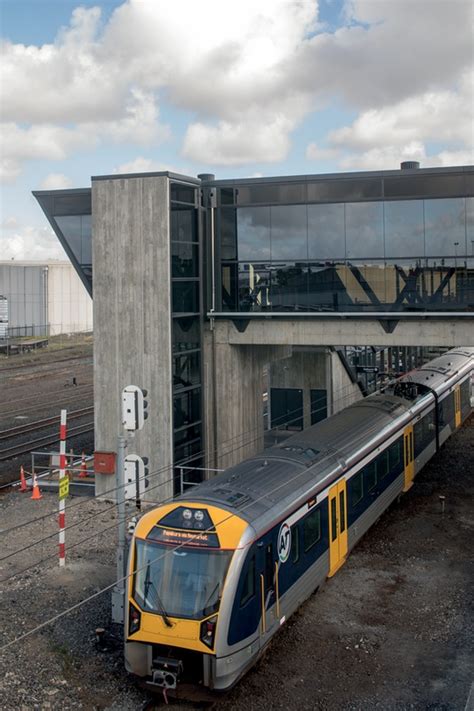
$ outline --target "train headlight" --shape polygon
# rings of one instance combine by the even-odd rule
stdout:
[[[130,635],[135,633],[139,630],[140,626],[141,619],[141,615],[138,609],[136,608],[130,603],[129,606],[129,633]]]
[[[183,518],[187,521],[191,520],[192,518],[192,511],[189,509],[184,509],[184,511],[182,513]]]
[[[196,510],[194,513],[194,517],[196,521],[201,522],[202,522],[204,518],[204,514],[203,511],[199,510]]]
[[[203,643],[210,648],[214,647],[214,642],[217,620],[217,616],[208,619],[201,623],[200,632],[200,638]]]

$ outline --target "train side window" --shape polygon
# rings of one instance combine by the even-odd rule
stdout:
[[[292,563],[297,563],[300,557],[299,527],[295,524],[291,529],[291,536],[292,534],[291,543],[291,559]]]
[[[362,472],[360,472],[352,477],[351,484],[351,504],[353,508],[362,500],[363,496],[363,481]]]
[[[469,380],[465,380],[460,386],[461,402],[461,410],[464,411],[469,408],[470,404],[470,384]]]
[[[391,471],[399,465],[401,457],[400,450],[400,440],[398,440],[392,444],[389,449],[389,470]],[[416,437],[415,440],[416,442]]]
[[[368,464],[364,469],[365,474],[366,486],[368,492],[372,491],[375,487],[377,483],[376,465],[374,460]]]
[[[321,525],[320,510],[318,509],[307,515],[303,522],[304,546],[305,553],[307,552],[321,539]]]
[[[335,541],[337,537],[337,510],[336,497],[332,497],[330,501],[331,511],[330,520],[331,518],[331,541]]]
[[[344,532],[346,528],[346,516],[345,495],[345,491],[341,491],[339,494],[339,501],[340,523],[340,533]]]
[[[243,607],[255,594],[255,575],[256,567],[255,554],[253,554],[249,561],[243,587],[242,590],[240,603],[240,607]]]
[[[387,475],[389,470],[388,465],[388,451],[386,450],[381,453],[377,459],[377,475],[380,480]]]

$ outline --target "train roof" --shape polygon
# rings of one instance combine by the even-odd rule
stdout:
[[[278,517],[292,505],[297,507],[316,491],[323,489],[344,470],[378,446],[412,417],[414,406],[421,411],[425,405],[434,401],[431,393],[424,387],[414,399],[393,394],[390,390],[364,398],[332,416],[290,437],[284,441],[230,468],[181,496],[178,500],[194,501],[222,507],[239,515],[259,530]],[[474,348],[453,350],[403,379],[407,383],[424,383],[424,379],[429,378],[429,386],[438,389],[462,368],[467,371],[467,362],[474,359]]]

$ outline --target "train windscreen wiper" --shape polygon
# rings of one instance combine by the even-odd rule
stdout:
[[[158,605],[158,611],[161,615],[167,627],[173,627],[172,623],[167,614],[166,610],[156,587],[151,580],[150,575],[150,561],[147,561],[146,572],[144,584],[144,602],[145,608],[148,595],[149,589],[153,588],[155,598]]]

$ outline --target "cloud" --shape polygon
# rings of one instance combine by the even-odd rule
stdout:
[[[16,221],[16,226],[13,228],[5,229],[3,224],[0,238],[2,259],[7,260],[13,259],[18,260],[49,261],[53,259],[69,260],[53,231],[48,227],[39,228],[29,225],[24,225]]]
[[[184,133],[181,156],[208,165],[241,165],[285,160],[291,149],[292,135],[303,120],[334,101],[360,114],[357,122],[331,135],[327,147],[308,148],[308,156],[322,161],[322,150],[340,151],[343,157],[359,155],[369,162],[395,151],[427,139],[414,121],[422,121],[426,134],[447,142],[446,151],[465,151],[473,88],[452,89],[472,64],[472,6],[468,0],[409,0],[346,0],[343,26],[332,32],[318,23],[318,0],[242,0],[235,4],[214,0],[184,0],[172,6],[157,0],[125,0],[104,25],[99,8],[77,8],[54,42],[39,47],[5,42],[2,48],[3,119],[8,137],[3,155],[3,179],[12,181],[19,175],[24,161],[46,157],[61,161],[78,151],[110,143],[154,146],[171,139],[171,128],[161,121],[161,103],[193,116]],[[456,102],[449,116],[449,100]]]
[[[44,178],[40,184],[40,188],[44,190],[52,190],[68,188],[72,187],[72,182],[66,175],[59,173],[51,173]]]
[[[189,168],[178,168],[166,162],[160,162],[140,156],[133,160],[119,165],[112,172],[120,174],[136,173],[159,172],[165,172],[165,171],[183,174],[187,175],[189,172]]]
[[[473,90],[471,72],[465,72],[452,90],[430,91],[381,108],[372,108],[361,113],[351,125],[330,132],[327,138],[328,147],[320,149],[309,143],[306,154],[308,159],[316,160],[325,154],[337,160],[339,166],[344,169],[393,169],[398,167],[400,161],[408,159],[419,160],[424,167],[472,163],[474,156],[474,134],[472,122]],[[431,153],[428,147],[431,143],[444,144],[445,148],[437,153]]]

